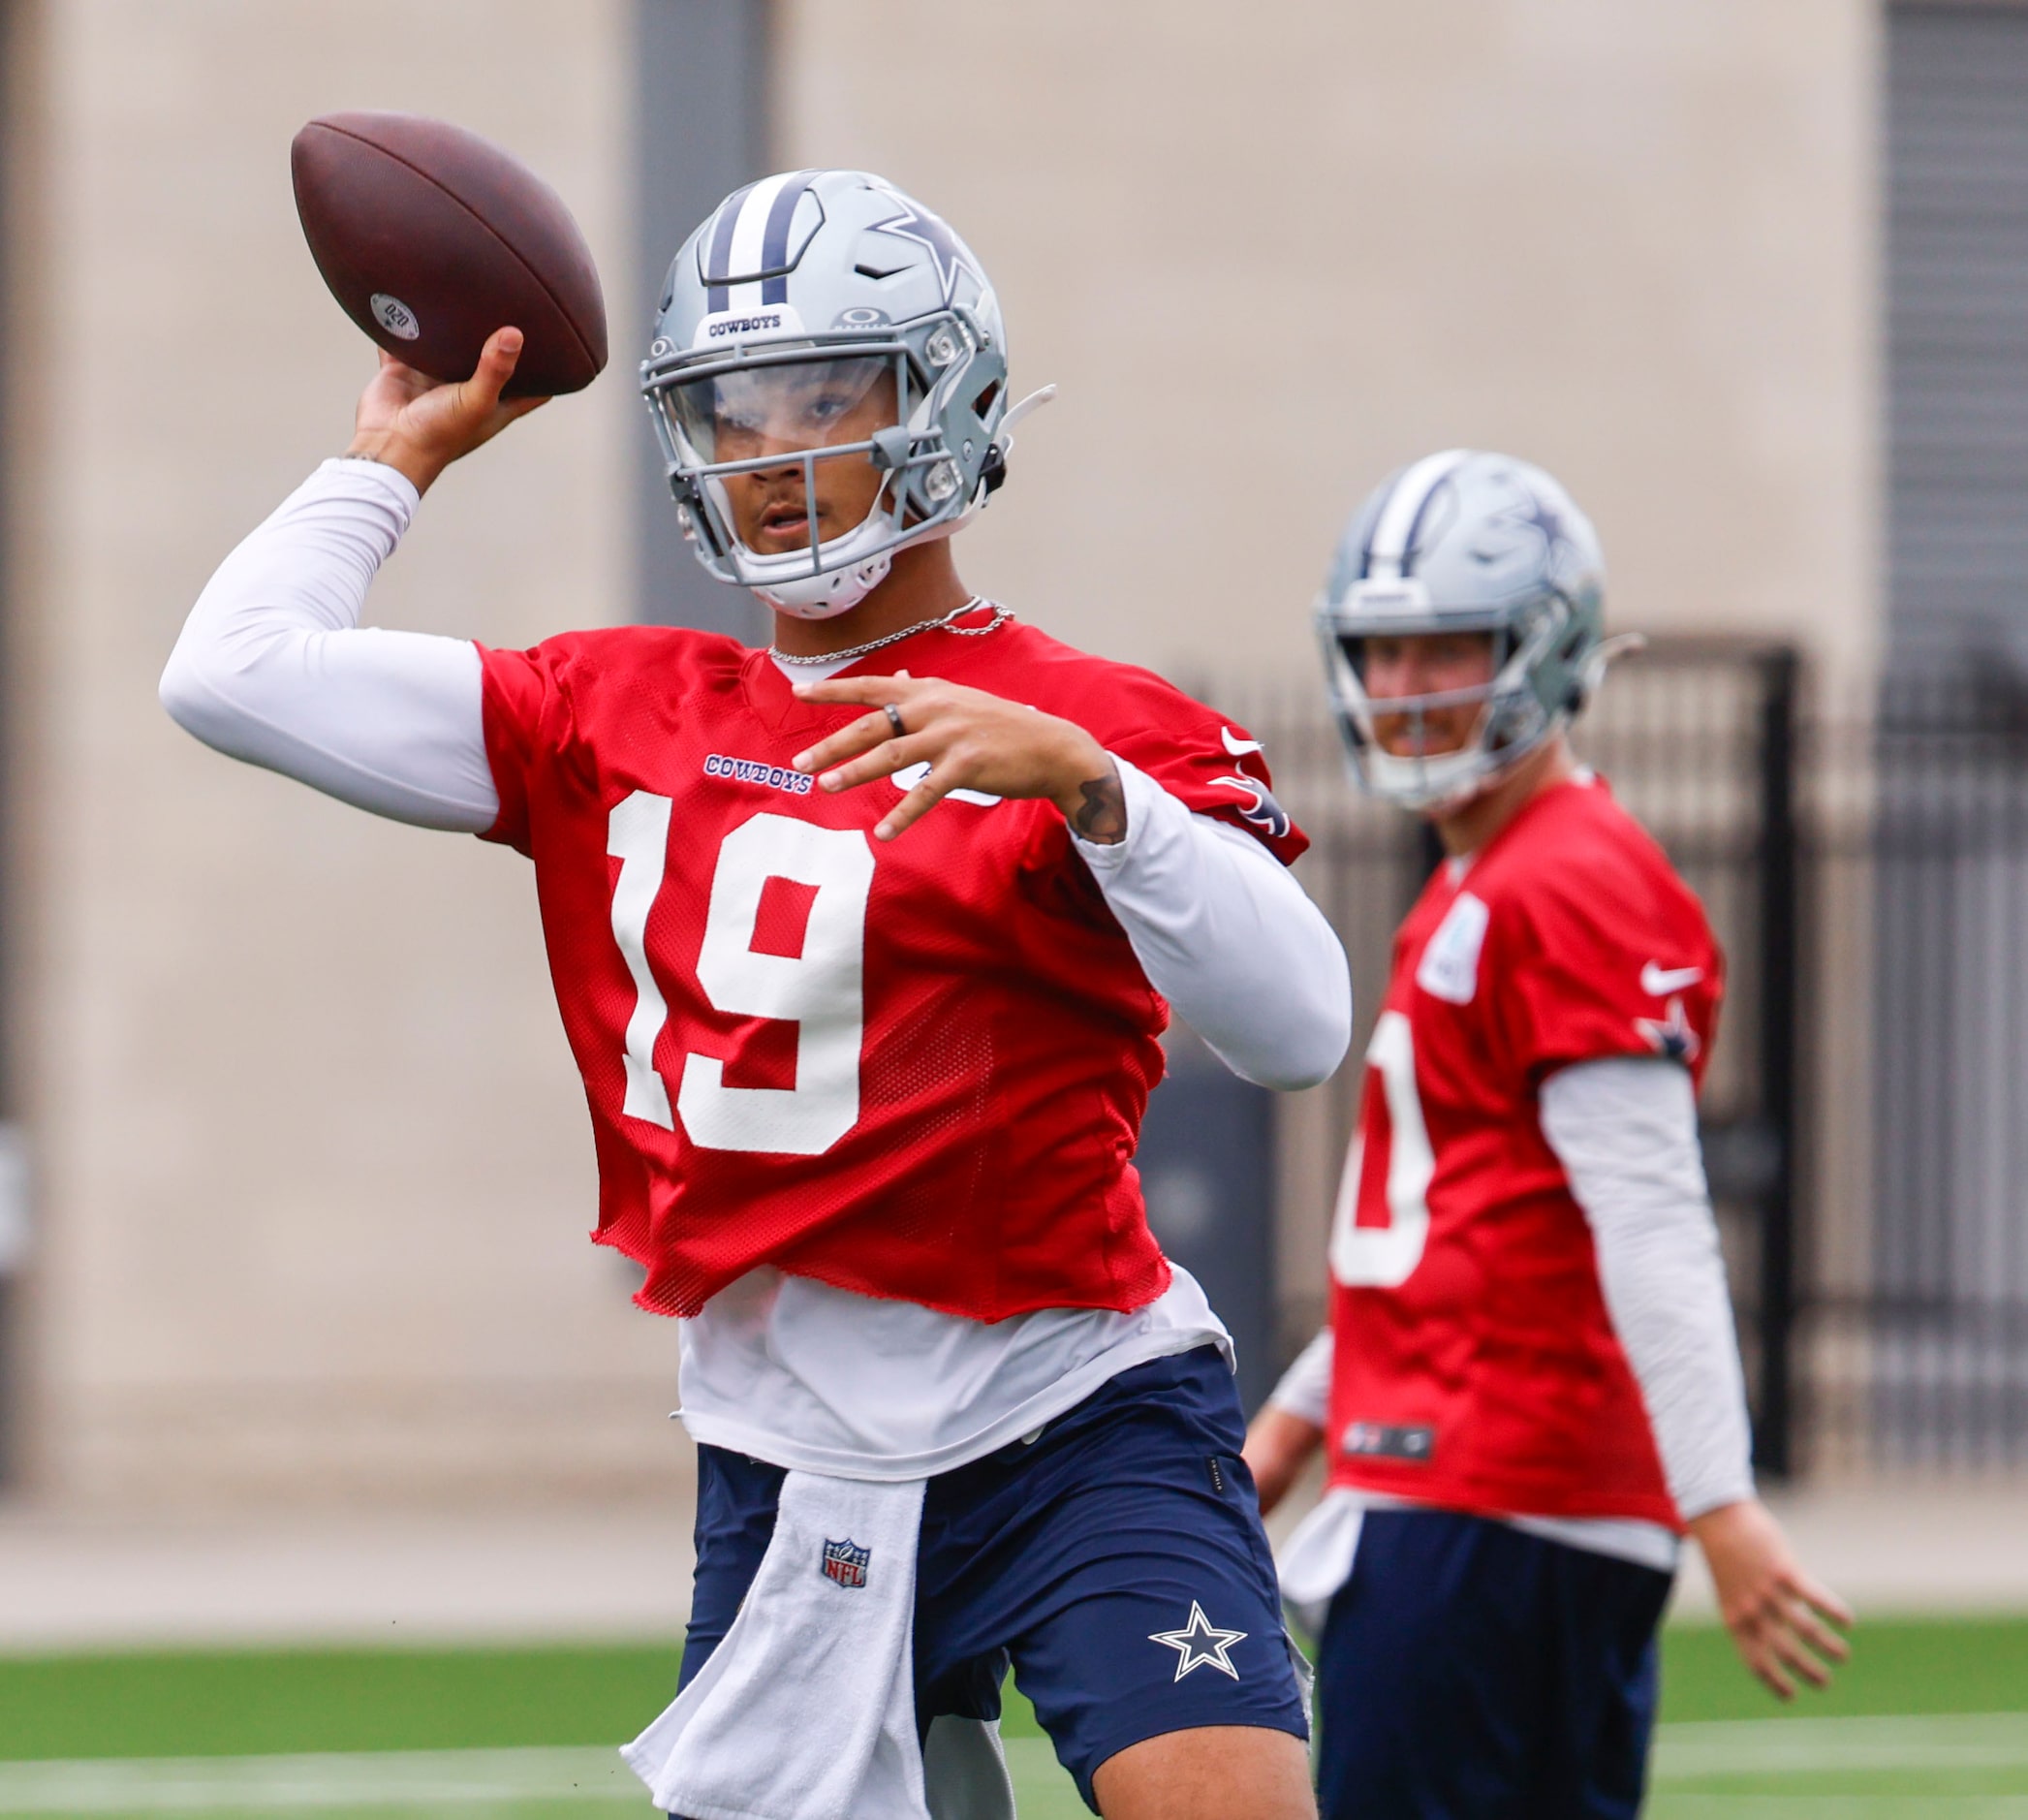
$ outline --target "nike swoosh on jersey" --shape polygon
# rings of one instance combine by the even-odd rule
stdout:
[[[1651,960],[1644,964],[1640,976],[1640,985],[1643,992],[1651,996],[1664,997],[1686,988],[1703,978],[1703,969],[1696,966],[1676,969],[1664,969]]]
[[[1261,741],[1238,737],[1230,727],[1222,727],[1222,737],[1227,753],[1234,758],[1264,750]]]

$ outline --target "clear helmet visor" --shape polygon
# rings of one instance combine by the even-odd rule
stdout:
[[[856,356],[744,367],[669,386],[661,392],[674,428],[704,466],[737,463],[869,442],[874,434],[898,423],[899,395],[895,359],[886,356]]]

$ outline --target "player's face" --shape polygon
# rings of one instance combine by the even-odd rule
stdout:
[[[882,358],[857,358],[762,367],[678,388],[676,406],[686,433],[707,461],[716,463],[757,460],[864,441],[897,422],[896,388],[892,364]],[[810,496],[804,462],[796,459],[722,477],[735,536],[756,554],[774,555],[810,548],[813,516],[819,543],[840,536],[861,523],[881,493],[886,475],[863,452],[816,461],[814,499]]]
[[[1415,713],[1384,711],[1385,702],[1483,689],[1495,675],[1492,636],[1484,633],[1435,633],[1397,637],[1369,637],[1362,642],[1361,680],[1370,704],[1375,740],[1392,757],[1432,757],[1465,747],[1485,708],[1482,699],[1421,706]]]

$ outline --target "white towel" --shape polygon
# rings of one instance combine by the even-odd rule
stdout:
[[[728,1636],[685,1691],[622,1754],[665,1812],[705,1820],[930,1820],[913,1692],[913,1620],[923,1480],[867,1484],[791,1470],[782,1487],[773,1537]]]

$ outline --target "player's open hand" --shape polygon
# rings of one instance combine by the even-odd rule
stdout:
[[[1794,1675],[1817,1688],[1828,1685],[1833,1665],[1847,1660],[1851,1647],[1830,1625],[1850,1628],[1854,1615],[1839,1598],[1803,1571],[1774,1517],[1759,1499],[1749,1498],[1701,1515],[1690,1523],[1712,1574],[1721,1615],[1747,1667],[1785,1702],[1794,1696]]]
[[[1000,798],[1053,800],[1080,836],[1107,845],[1125,837],[1126,814],[1120,778],[1110,757],[1090,734],[1074,723],[978,689],[933,678],[915,679],[903,673],[892,676],[843,677],[795,684],[796,695],[806,702],[866,705],[872,710],[791,761],[797,769],[814,775],[825,791],[845,791],[925,763],[929,768],[873,830],[882,841],[894,838],[952,790],[965,789]]]
[[[446,466],[485,443],[512,423],[547,401],[540,397],[502,400],[501,392],[513,375],[524,343],[520,329],[500,328],[487,339],[473,376],[460,382],[443,384],[382,352],[380,368],[360,397],[350,455],[368,456],[397,468],[423,492]]]

